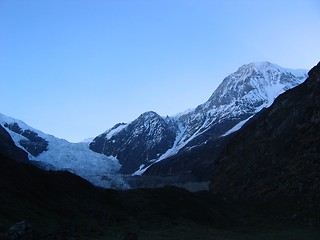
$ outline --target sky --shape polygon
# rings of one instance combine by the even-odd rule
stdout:
[[[155,111],[162,116],[177,114],[205,102],[225,77],[238,69],[241,65],[258,61],[269,61],[284,67],[309,69],[320,61],[320,0],[126,0],[0,0],[0,82],[2,90],[0,96],[0,113],[19,119],[44,132],[74,142],[99,135],[119,122],[130,122],[146,111]]]

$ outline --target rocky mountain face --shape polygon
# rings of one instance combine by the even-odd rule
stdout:
[[[149,163],[150,160],[156,159],[163,154],[170,148],[173,146],[176,136],[177,126],[168,119],[163,118],[154,112],[147,112],[142,114],[134,121],[128,124],[119,124],[94,139],[90,144],[90,148],[95,151],[110,156],[116,156],[122,165],[121,172],[128,174],[132,173],[139,169],[140,165]]]
[[[186,161],[182,154],[194,150],[211,141],[215,141],[217,145],[221,145],[225,136],[237,130],[250,118],[262,109],[271,105],[275,98],[280,94],[303,82],[307,76],[306,71],[287,69],[268,62],[253,63],[242,66],[236,72],[225,78],[221,84],[212,95],[207,102],[186,113],[164,118],[153,112],[147,112],[131,123],[126,125],[118,125],[95,138],[90,145],[91,149],[103,154],[116,157],[122,165],[121,171],[127,174],[161,175],[178,175],[192,171],[198,164],[207,167],[203,160],[198,158]]]
[[[210,187],[211,191],[223,196],[249,201],[271,201],[275,199],[288,198],[296,199],[300,196],[306,202],[310,201],[309,207],[312,208],[312,199],[320,197],[320,138],[319,134],[320,130],[320,63],[309,71],[309,77],[303,84],[279,96],[271,107],[263,110],[232,136],[232,138],[215,162]]]
[[[4,127],[24,137],[25,137],[25,139],[21,139],[19,142],[22,147],[33,156],[36,157],[45,151],[47,151],[48,143],[44,138],[39,137],[39,135],[29,129],[23,130],[19,127],[18,123],[14,122],[15,123],[4,123]]]

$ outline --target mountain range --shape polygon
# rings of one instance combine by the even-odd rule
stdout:
[[[129,123],[120,123],[96,137],[91,142],[71,143],[44,133],[31,127],[19,120],[0,115],[0,123],[11,136],[17,146],[28,153],[29,158],[43,168],[54,170],[67,170],[88,180],[97,186],[123,189],[135,186],[137,182],[133,176],[142,181],[142,186],[147,186],[151,179],[169,179],[169,183],[190,182],[208,182],[214,161],[214,157],[208,158],[200,155],[192,156],[209,143],[212,154],[217,155],[229,138],[230,134],[240,129],[243,124],[264,108],[269,107],[278,95],[302,83],[307,78],[307,71],[287,69],[268,62],[259,62],[241,66],[237,71],[226,77],[208,100],[194,109],[172,116],[163,117],[152,111],[143,113],[136,119]],[[164,184],[168,182],[161,180]],[[202,154],[208,151],[201,151]]]
[[[237,127],[233,127],[223,134],[223,146],[216,154],[217,140],[209,140],[204,144],[171,156],[171,161],[186,163],[188,158],[212,159],[212,167],[209,191],[203,191],[192,193],[183,189],[169,186],[155,189],[117,190],[97,188],[83,179],[67,171],[46,171],[35,166],[38,157],[51,150],[50,146],[54,141],[48,136],[25,125],[21,122],[1,115],[0,138],[0,239],[154,239],[273,239],[278,240],[319,239],[320,211],[319,203],[320,197],[319,161],[320,157],[319,143],[320,109],[320,63],[309,71],[307,80],[282,94],[269,106],[256,113],[244,123],[240,121]],[[51,167],[47,160],[42,162],[41,168]],[[156,164],[163,164],[170,159],[164,159]],[[11,225],[20,219],[27,220]],[[153,164],[145,173],[157,165]],[[107,157],[105,161],[113,161]],[[88,144],[82,144],[88,149]]]
[[[191,158],[185,161],[187,155],[210,141],[215,141],[218,146],[212,150],[218,153],[218,148],[223,145],[224,140],[231,133],[241,128],[244,123],[262,109],[271,105],[276,97],[289,89],[302,83],[307,75],[307,71],[287,69],[268,62],[262,62],[243,65],[234,73],[226,77],[208,100],[194,109],[187,112],[170,117],[162,117],[153,111],[144,113],[131,123],[125,124],[119,124],[94,139],[90,144],[90,149],[103,154],[117,158],[122,166],[120,173],[158,177],[169,177],[173,182],[190,181],[209,181],[210,177],[208,165],[212,163],[211,158],[209,162],[205,159]],[[193,172],[198,166],[202,166],[200,171],[201,179]]]

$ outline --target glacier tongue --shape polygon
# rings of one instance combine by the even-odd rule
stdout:
[[[51,135],[46,134],[29,126],[22,121],[8,117],[0,113],[0,123],[9,133],[17,146],[27,151],[31,160],[39,162],[41,166],[51,170],[64,170],[69,171],[89,181],[94,185],[107,188],[112,188],[125,189],[129,187],[125,180],[118,174],[116,174],[120,168],[119,162],[115,159],[109,158],[103,154],[97,153],[89,149],[88,143],[84,142],[76,143],[71,143],[63,139],[57,138]],[[21,141],[29,141],[31,140],[21,134],[21,131],[29,131],[45,140],[48,144],[47,149],[37,156],[32,155],[21,145]],[[16,132],[7,127],[10,125],[13,126],[13,123],[20,128]]]

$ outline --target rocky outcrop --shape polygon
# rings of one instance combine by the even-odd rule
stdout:
[[[26,130],[21,129],[19,125],[16,123],[5,123],[4,126],[5,127],[12,131],[25,137],[26,138],[19,141],[19,142],[21,146],[33,156],[35,157],[47,150],[48,143],[45,139],[41,138],[38,134],[28,129]]]
[[[320,192],[320,120],[320,63],[309,71],[309,78],[301,85],[279,96],[271,107],[262,111],[236,133],[215,162],[210,188],[212,192],[227,197],[253,201],[257,200],[268,201],[281,198],[296,198],[302,195],[306,201],[310,198],[320,198]]]

